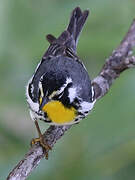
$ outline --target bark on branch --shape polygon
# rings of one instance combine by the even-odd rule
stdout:
[[[92,81],[92,84],[94,89],[95,95],[95,99],[97,100],[103,97],[109,90],[112,84],[116,78],[118,78],[121,73],[125,70],[130,68],[135,67],[135,56],[132,55],[132,50],[135,46],[135,20],[133,20],[133,22],[130,27],[128,32],[118,47],[112,52],[111,56],[107,59],[106,60],[104,65],[98,76]],[[30,148],[28,152],[25,156],[16,166],[10,173],[7,178],[7,180],[25,180],[28,176],[33,170],[40,162],[40,160],[44,158],[44,153],[41,146],[37,144]],[[70,126],[51,126],[45,131],[44,136],[46,140],[51,147],[53,147],[56,142],[62,137],[67,130],[71,128],[71,124]]]

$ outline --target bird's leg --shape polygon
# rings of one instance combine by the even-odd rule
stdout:
[[[42,133],[41,132],[40,128],[38,124],[37,120],[35,120],[35,124],[39,137],[39,138],[32,139],[31,144],[32,145],[33,145],[39,142],[41,146],[42,146],[45,151],[45,158],[48,159],[48,151],[51,150],[51,146],[49,145],[48,144],[45,139]]]

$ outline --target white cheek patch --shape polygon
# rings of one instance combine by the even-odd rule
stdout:
[[[72,103],[76,97],[77,96],[76,89],[75,87],[72,87],[68,89],[69,95],[68,96],[70,100],[70,103]]]

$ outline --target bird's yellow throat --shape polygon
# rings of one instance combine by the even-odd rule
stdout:
[[[68,108],[64,107],[64,106],[61,102],[57,101],[51,101],[45,105],[42,109],[45,113],[46,112],[49,118],[53,123],[60,124],[69,123],[75,119],[76,115],[76,111],[74,107]]]

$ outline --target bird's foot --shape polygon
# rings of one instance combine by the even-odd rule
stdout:
[[[42,135],[38,138],[32,139],[31,144],[31,146],[35,145],[36,143],[40,143],[40,144],[42,147],[45,153],[45,158],[48,159],[48,154],[49,150],[53,149],[51,147],[46,141],[43,135]]]

